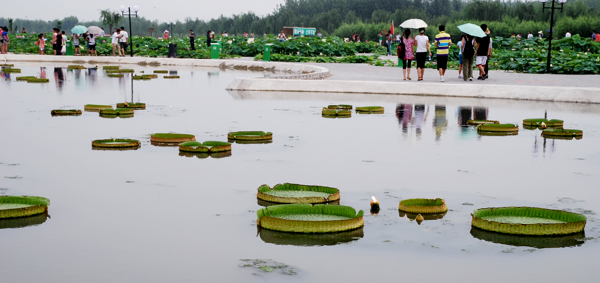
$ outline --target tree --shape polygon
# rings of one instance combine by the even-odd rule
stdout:
[[[56,27],[60,30],[62,30],[62,21],[57,21],[57,23]]]
[[[100,10],[100,19],[105,26],[108,25],[109,27],[109,33],[112,33],[113,27],[113,26],[117,26],[121,21],[122,20],[122,16],[120,13],[112,11],[108,9],[104,10]]]
[[[13,19],[11,18],[9,18],[8,21],[9,24],[8,25],[9,32],[12,32],[13,28]]]

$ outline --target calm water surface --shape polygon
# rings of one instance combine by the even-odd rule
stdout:
[[[83,104],[113,104],[131,99],[131,81],[127,74],[124,79],[109,78],[101,71],[69,71],[53,65],[17,64],[23,73],[10,75],[12,81],[0,81],[0,195],[38,195],[50,198],[49,214],[22,221],[0,221],[0,273],[2,282],[299,282],[420,280],[511,282],[597,282],[600,227],[597,216],[600,211],[600,106],[594,105],[376,95],[254,92],[228,92],[224,89],[235,77],[271,75],[266,73],[178,67],[179,80],[134,81],[134,102],[146,102],[147,110],[136,111],[133,119],[106,119],[91,111],[77,117],[50,117],[51,109],[83,109]],[[256,189],[263,184],[273,185],[285,182],[331,186],[341,189],[341,204],[367,211],[365,229],[337,235],[319,236],[289,235],[256,229],[256,210],[261,208],[256,198]],[[523,205],[567,210],[587,214],[588,222],[584,235],[559,238],[508,237],[470,229],[470,214],[475,208]],[[273,144],[234,144],[231,157],[203,158],[180,156],[177,148],[150,146],[149,134],[159,132],[193,133],[198,141],[225,141],[228,131],[261,130],[274,132]],[[583,140],[543,140],[539,130],[521,130],[516,137],[479,136],[473,127],[463,126],[468,118],[485,118],[520,124],[523,118],[543,117],[546,111],[549,118],[565,119],[565,128],[583,129]],[[396,210],[401,199],[444,197],[450,209],[443,217],[418,224]],[[334,103],[358,106],[383,105],[387,111],[381,115],[354,115],[346,119],[321,118],[321,107]],[[142,140],[142,148],[131,151],[102,151],[90,149],[92,139],[129,138]],[[51,80],[49,84],[31,84],[15,81],[15,76],[44,75]],[[368,214],[370,196],[379,197],[382,209],[378,215]],[[256,268],[263,263],[244,259],[261,259],[272,265],[283,264],[270,273]],[[150,74],[152,68],[134,66]]]

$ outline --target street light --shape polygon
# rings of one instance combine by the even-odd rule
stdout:
[[[129,31],[130,29],[129,35],[130,43],[129,41],[130,49],[130,54],[132,58],[133,56],[133,51],[132,34],[132,30],[131,17],[133,16],[137,17],[138,16],[139,6],[135,5],[133,8],[133,12],[131,11],[131,7],[127,7],[127,8],[123,5],[120,6],[120,12],[121,10],[123,16],[128,16],[129,18]]]
[[[175,25],[175,22],[166,22],[168,28],[170,24],[170,37],[173,38],[174,36],[173,29],[173,25]]]
[[[552,38],[553,28],[553,22],[554,10],[558,10],[563,11],[563,7],[567,0],[540,0],[541,3],[542,1],[543,7],[543,12],[547,9],[551,10],[550,29],[549,44],[547,60],[547,73],[550,73],[551,61]],[[560,5],[560,7],[555,7],[555,3]],[[549,1],[552,3],[547,3]]]

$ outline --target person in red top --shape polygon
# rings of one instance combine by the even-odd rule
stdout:
[[[409,79],[407,80],[411,80],[410,75],[412,60],[414,60],[415,56],[414,55],[414,47],[415,43],[414,39],[410,36],[412,34],[411,33],[410,29],[405,29],[404,34],[401,39],[405,47],[405,55],[403,59],[402,57],[403,66],[403,70],[404,80]]]

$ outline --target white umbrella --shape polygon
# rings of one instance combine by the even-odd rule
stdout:
[[[415,29],[424,28],[428,26],[423,20],[417,19],[409,19],[400,24],[400,27],[405,28]]]
[[[102,29],[96,26],[92,26],[88,27],[88,33],[96,35],[98,35],[102,34]]]

